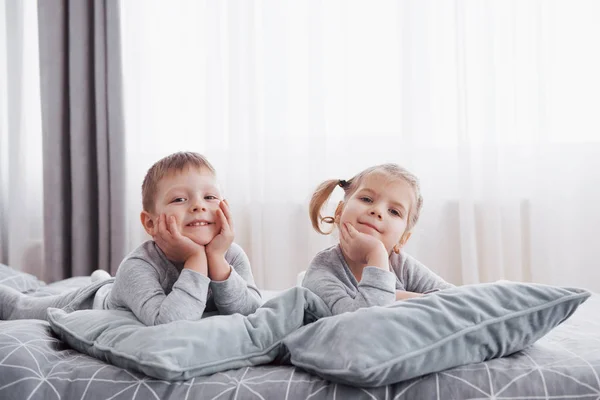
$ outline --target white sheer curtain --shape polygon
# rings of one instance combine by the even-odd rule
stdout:
[[[41,115],[39,87],[39,69],[37,23],[37,5],[35,1],[15,1],[5,0],[0,2],[0,257],[0,261],[13,267],[43,277],[43,202],[41,130]]]
[[[257,283],[266,290],[288,287],[316,253],[336,239],[312,232],[306,206],[315,186],[326,178],[349,178],[367,166],[393,161],[412,169],[422,180],[425,208],[407,250],[454,284],[510,279],[585,286],[600,291],[599,247],[600,159],[600,49],[596,43],[600,33],[600,3],[592,0],[486,1],[265,1],[130,0],[122,2],[129,201],[130,248],[145,239],[137,217],[141,206],[139,188],[146,169],[160,157],[179,149],[203,152],[215,165],[234,212],[236,240],[249,253]]]

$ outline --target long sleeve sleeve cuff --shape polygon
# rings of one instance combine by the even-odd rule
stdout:
[[[247,282],[238,274],[234,268],[232,268],[229,277],[223,281],[212,281],[211,283],[215,304],[218,306],[226,306],[239,301],[247,289]]]
[[[396,284],[396,278],[395,274],[390,271],[387,271],[377,267],[364,267],[362,277],[358,287],[370,287],[382,290],[383,291],[391,293],[395,296]]]
[[[209,285],[211,281],[208,277],[198,272],[187,269],[183,269],[177,281],[174,286],[185,292],[192,297],[204,303],[206,303]]]

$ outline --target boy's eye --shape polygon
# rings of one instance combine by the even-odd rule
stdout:
[[[171,202],[174,203],[178,203],[185,202],[186,200],[185,198],[179,197],[180,198],[176,198]]]
[[[394,209],[390,209],[391,214],[395,216],[402,217],[402,215],[398,210]]]
[[[203,198],[206,200],[217,200],[219,199],[215,196],[211,195],[208,195]]]
[[[361,197],[360,200],[368,203],[372,202],[372,199],[368,197],[364,196],[365,197]]]

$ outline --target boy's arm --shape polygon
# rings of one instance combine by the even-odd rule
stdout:
[[[391,304],[396,300],[396,277],[392,272],[376,267],[364,267],[361,280],[358,285],[358,292],[355,296],[351,296],[342,280],[340,274],[344,274],[344,269],[342,265],[334,260],[322,260],[317,256],[311,264],[304,278],[302,285],[320,297],[328,306],[334,315],[374,306],[383,306]]]
[[[170,293],[166,295],[161,285],[159,273],[148,261],[141,259],[129,259],[122,264],[117,273],[114,285],[112,289],[111,297],[118,299],[119,304],[131,310],[141,322],[148,326],[157,325],[179,320],[198,320],[202,317],[206,304],[208,288],[210,280],[200,273],[187,269],[182,270]]]
[[[262,302],[260,293],[254,282],[249,260],[244,251],[237,244],[233,243],[225,255],[225,261],[231,266],[229,275],[224,281],[212,280],[210,284],[213,294],[216,307],[221,314],[230,314],[239,313],[243,315],[248,315],[253,313],[261,306]],[[211,265],[209,260],[209,270]]]

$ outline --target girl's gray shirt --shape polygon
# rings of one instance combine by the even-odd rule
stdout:
[[[403,252],[399,254],[392,253],[390,257],[390,270],[385,270],[370,265],[364,268],[360,283],[356,279],[345,261],[339,244],[319,252],[312,261],[301,284],[323,299],[334,315],[355,310],[366,307],[388,305],[396,301],[396,290],[424,293],[454,287],[411,256]]]

